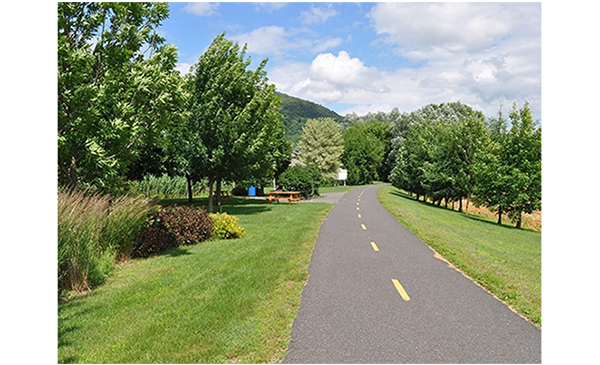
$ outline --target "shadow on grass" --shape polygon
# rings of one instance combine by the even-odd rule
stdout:
[[[184,246],[178,246],[158,253],[156,256],[161,256],[178,257],[182,256],[191,255],[191,254],[188,249]]]
[[[238,216],[241,215],[250,215],[262,213],[272,209],[271,205],[264,199],[254,198],[232,197],[232,198],[222,201],[221,205],[217,205],[216,202],[213,202],[213,213],[225,213]],[[199,209],[203,209],[207,210],[208,206],[208,198],[194,198],[192,203],[189,202],[187,198],[173,198],[171,199],[163,199],[158,201],[158,204],[164,207],[173,205],[184,206],[192,206]]]
[[[438,206],[428,202],[424,202],[416,199],[416,197],[411,196],[407,193],[402,191],[397,190],[395,191],[391,191],[390,194],[398,197],[408,199],[418,203],[423,204],[429,207],[443,210],[452,213],[460,214],[462,217],[473,220],[483,223],[492,225],[499,228],[509,229],[513,230],[518,229],[513,226],[506,223],[499,225],[494,221],[488,218],[477,215],[468,215],[463,212],[456,211],[452,209],[442,206]],[[527,231],[536,232],[535,230],[521,228],[520,231]]]

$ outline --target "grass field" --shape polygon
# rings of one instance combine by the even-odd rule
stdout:
[[[531,230],[518,230],[509,226],[496,224],[491,220],[454,211],[415,200],[402,191],[392,186],[386,186],[378,190],[378,197],[386,209],[399,221],[450,262],[536,325],[541,327],[541,233]]]
[[[331,204],[268,205],[262,200],[234,198],[233,202],[214,209],[238,216],[247,233],[243,238],[229,241],[213,240],[193,246],[185,246],[167,251],[156,257],[131,261],[119,267],[103,286],[84,296],[78,297],[58,307],[58,363],[280,363],[286,354],[292,323],[299,307],[301,292],[308,276],[307,269],[321,223]],[[165,203],[182,203],[186,200],[171,199]],[[202,200],[197,204],[204,205],[206,201]]]

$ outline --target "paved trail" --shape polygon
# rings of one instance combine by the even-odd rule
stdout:
[[[380,186],[359,187],[345,194],[328,214],[321,228],[309,270],[309,280],[302,294],[302,300],[297,319],[294,323],[289,350],[285,363],[541,363],[541,331],[513,312],[503,303],[437,258],[430,248],[395,220],[378,201],[376,191]]]

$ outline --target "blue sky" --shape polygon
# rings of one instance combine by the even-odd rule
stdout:
[[[496,115],[501,104],[506,113],[516,100],[519,106],[528,100],[535,120],[541,120],[541,3],[309,3],[303,2],[281,3],[170,3],[170,17],[160,29],[162,35],[179,49],[179,69],[185,73],[218,34],[225,32],[228,38],[247,45],[254,67],[264,58],[268,58],[267,70],[269,79],[279,91],[324,105],[343,115],[352,112],[362,115],[368,112],[383,111],[387,112],[396,107],[403,111],[411,111],[431,103],[460,101],[482,111],[488,116]]]

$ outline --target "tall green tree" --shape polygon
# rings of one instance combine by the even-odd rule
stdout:
[[[369,122],[357,123],[343,132],[344,140],[344,152],[342,153],[341,160],[344,166],[348,171],[348,183],[353,184],[366,184],[378,179],[382,180],[387,179],[387,169],[383,162],[386,156],[389,151],[391,135],[389,129],[389,123],[377,121]]]
[[[500,110],[498,118],[491,119],[488,123],[491,137],[490,151],[481,164],[477,166],[476,203],[485,205],[498,214],[498,223],[501,223],[502,213],[506,213],[515,224],[517,228],[521,228],[523,213],[531,213],[535,210],[541,209],[541,128],[533,121],[529,107],[527,102],[520,110],[514,102],[512,111],[509,113],[510,129]]]
[[[151,136],[153,131],[163,129],[178,109],[179,74],[175,69],[177,59],[175,47],[165,44],[164,39],[158,35],[157,29],[168,16],[168,5],[164,3],[58,3],[58,176],[60,184],[75,190],[83,184],[106,190],[121,180],[129,165],[136,156],[140,141]]]
[[[334,179],[337,175],[339,169],[341,165],[340,158],[344,148],[343,136],[338,122],[331,118],[321,118],[317,119],[309,119],[303,129],[303,133],[298,146],[300,150],[298,158],[308,164],[315,164],[319,169],[324,179]]]
[[[267,60],[263,60],[256,70],[249,70],[250,58],[246,56],[246,45],[242,48],[236,43],[226,39],[224,33],[215,38],[207,50],[194,66],[189,80],[190,84],[191,104],[189,124],[194,131],[193,143],[201,144],[205,153],[198,157],[195,170],[207,178],[209,183],[209,212],[213,209],[213,187],[215,183],[218,197],[223,181],[242,180],[250,176],[264,164],[274,167],[269,157],[273,145],[281,131],[282,117],[279,112],[280,100],[275,95],[275,86],[269,84],[264,70]]]
[[[517,109],[517,104],[513,103],[513,109],[509,115],[512,125],[506,139],[506,143],[503,149],[504,157],[509,167],[507,172],[511,187],[510,196],[511,197],[507,212],[512,221],[516,223],[516,228],[521,228],[522,218],[522,213],[531,213],[535,210],[541,209],[541,127],[537,127],[532,118],[528,103],[524,105],[521,109]]]
[[[506,213],[511,200],[509,194],[511,184],[508,172],[509,168],[503,156],[505,156],[504,149],[508,132],[508,123],[502,112],[501,107],[497,116],[489,119],[487,125],[489,133],[489,137],[488,145],[483,149],[481,157],[475,166],[474,171],[475,181],[473,198],[476,205],[484,205],[497,214],[498,218],[497,223],[502,225],[502,214]]]

